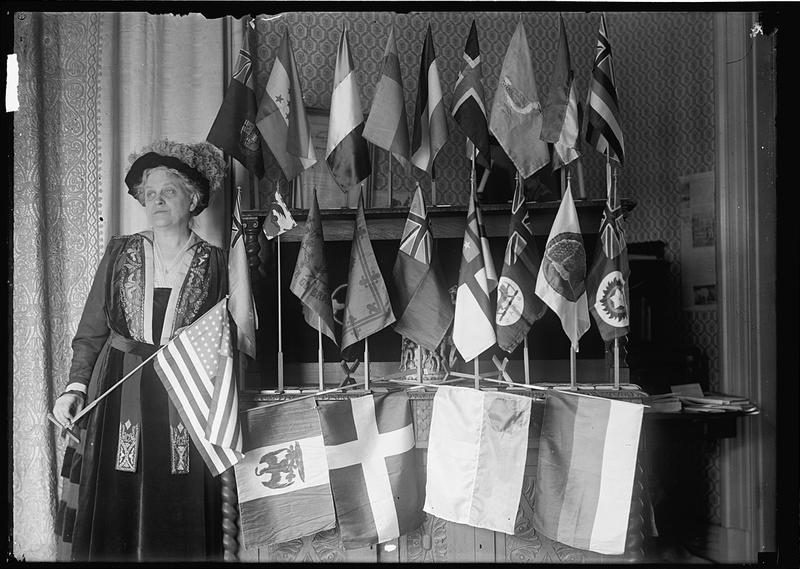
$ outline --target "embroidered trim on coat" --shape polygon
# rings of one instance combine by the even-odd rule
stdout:
[[[132,424],[129,420],[124,423],[120,423],[116,470],[130,472],[135,472],[138,453],[139,432],[140,428],[138,424]]]
[[[171,442],[171,474],[189,474],[189,434],[183,422],[179,422],[175,427],[170,426]]]

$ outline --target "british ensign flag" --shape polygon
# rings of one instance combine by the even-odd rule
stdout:
[[[347,400],[329,401],[317,401],[330,475],[331,486],[343,545],[347,549],[355,549],[390,540],[412,531],[421,525],[425,516],[423,512],[424,490],[420,485],[410,404],[406,392],[377,393]]]

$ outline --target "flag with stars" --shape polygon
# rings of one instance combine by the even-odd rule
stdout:
[[[294,57],[288,30],[285,30],[269,77],[258,113],[256,122],[260,132],[288,180],[295,178],[299,173],[315,164],[317,160],[306,115],[299,75]]]
[[[354,225],[346,299],[345,303],[341,342],[342,351],[351,345],[379,331],[395,322],[395,318],[386,286],[371,245],[363,208],[363,194],[360,194]]]
[[[490,167],[490,155],[489,136],[484,99],[484,91],[482,82],[481,61],[476,25],[473,19],[463,54],[464,66],[460,72],[453,91],[451,115],[467,135],[468,147],[472,145],[477,151],[476,161],[486,168]]]
[[[233,372],[233,360],[226,297],[193,323],[179,332],[154,358],[154,368],[188,430],[193,442],[214,476],[219,475],[242,459],[242,434],[238,416],[238,393]]]
[[[242,44],[236,63],[233,74],[221,106],[207,137],[207,141],[213,144],[235,158],[259,178],[264,175],[264,166],[260,134],[256,124],[257,102],[254,87],[253,60],[249,47],[249,36],[254,25],[252,21],[246,27]]]
[[[611,159],[618,161],[621,166],[624,162],[624,138],[620,123],[620,114],[613,67],[611,47],[606,28],[605,15],[601,14],[595,58],[592,70],[592,77],[588,105],[588,118],[585,137],[588,143],[602,153],[607,153]]]
[[[500,348],[510,353],[523,341],[534,322],[543,316],[547,307],[535,293],[535,283],[541,261],[541,257],[534,239],[532,221],[526,206],[522,182],[518,179],[512,203],[508,242],[506,248],[503,266],[498,288],[497,308],[495,318],[497,329],[497,342]]]
[[[396,332],[431,350],[435,350],[441,342],[453,319],[453,309],[449,294],[435,253],[433,240],[422,191],[418,183],[405,225],[393,271],[393,278],[397,293],[396,305],[399,316],[394,328]]]
[[[478,208],[474,187],[471,193],[462,249],[462,256],[456,300],[453,331],[453,339],[455,346],[465,362],[472,360],[494,344],[496,339],[493,323],[494,310],[491,305],[491,281],[488,274],[478,221]]]
[[[629,296],[628,279],[630,274],[627,248],[622,228],[622,206],[612,208],[611,203],[607,202],[601,223],[593,262],[587,278],[587,289],[589,310],[597,325],[602,338],[607,342],[629,333]]]
[[[237,188],[236,201],[233,214],[228,262],[229,284],[229,299],[228,307],[237,329],[237,348],[252,358],[256,357],[255,329],[257,329],[257,314],[254,300],[252,294],[249,265],[245,248],[240,203],[241,190]]]

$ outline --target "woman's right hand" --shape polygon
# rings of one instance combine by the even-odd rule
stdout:
[[[53,409],[53,417],[63,425],[69,426],[75,416],[84,406],[84,398],[80,395],[76,393],[64,393],[56,399]]]

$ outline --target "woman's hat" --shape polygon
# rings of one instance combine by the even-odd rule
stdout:
[[[155,167],[163,166],[181,172],[196,186],[200,194],[200,200],[192,213],[195,215],[201,212],[208,204],[212,195],[221,188],[225,174],[226,164],[221,151],[207,141],[193,144],[180,143],[164,139],[157,141],[130,156],[131,165],[125,179],[129,194],[138,199],[136,189],[141,182],[144,172]]]

